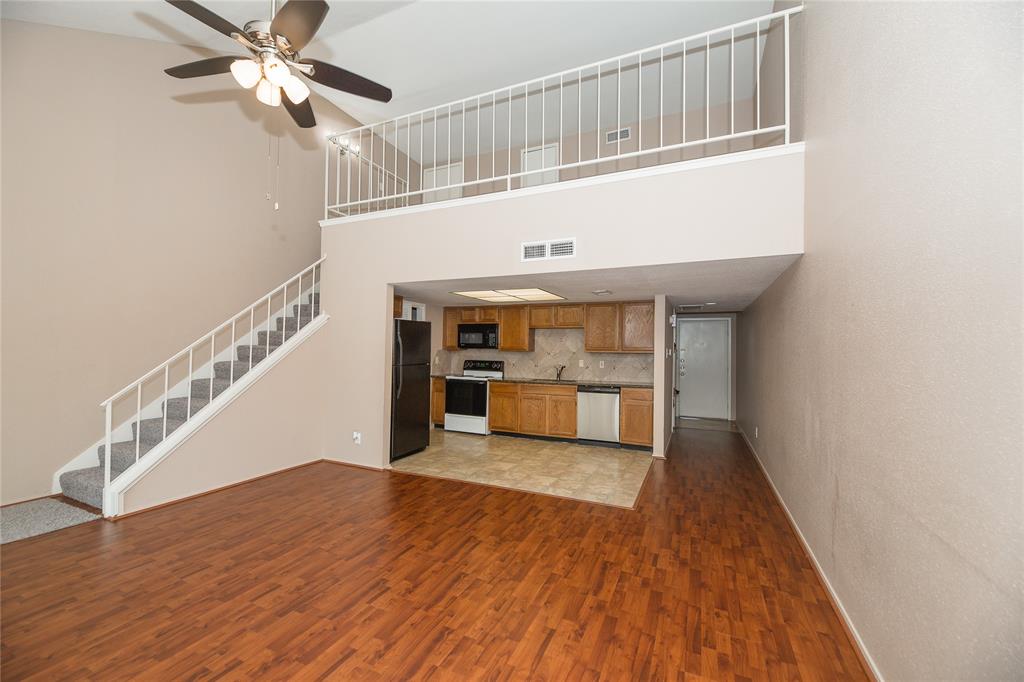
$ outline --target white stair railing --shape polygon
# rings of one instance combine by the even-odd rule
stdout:
[[[803,9],[797,6],[413,113],[330,136],[325,158],[325,219],[335,218],[554,182],[735,151],[790,142],[790,18]],[[772,99],[763,103],[762,81],[770,81]],[[764,62],[769,35],[780,43]]]
[[[162,440],[167,439],[168,399],[175,397],[186,398],[184,421],[190,421],[193,416],[193,379],[209,379],[208,405],[223,391],[214,392],[217,358],[225,358],[231,362],[227,379],[229,387],[236,382],[236,347],[249,345],[246,373],[271,354],[271,349],[283,344],[323,313],[319,305],[318,295],[322,263],[326,260],[325,256],[288,279],[154,368],[112,395],[99,405],[105,410],[104,488],[110,487],[112,450],[115,433],[113,424],[118,416],[135,415],[123,421],[122,433],[134,422],[134,465],[141,456],[144,408],[151,411],[158,409],[162,412]],[[280,344],[271,344],[272,325],[277,317],[284,317],[280,332]],[[262,358],[255,360],[259,332],[267,331],[262,347]],[[217,344],[219,337],[226,336],[230,331],[230,343],[218,353]],[[294,329],[289,326],[289,307],[297,304]],[[151,383],[162,378],[162,389],[153,396]],[[124,401],[134,396],[134,408],[124,414]],[[304,295],[308,295],[308,304],[301,301]]]

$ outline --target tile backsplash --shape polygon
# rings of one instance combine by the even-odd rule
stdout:
[[[536,329],[535,334],[535,352],[507,352],[491,350],[436,351],[433,373],[450,374],[461,374],[464,360],[505,360],[505,377],[515,379],[555,379],[557,366],[566,365],[562,379],[589,381],[653,382],[653,353],[589,353],[584,351],[584,335],[582,329]],[[604,367],[599,366],[603,360]]]

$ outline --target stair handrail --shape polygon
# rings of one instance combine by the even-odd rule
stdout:
[[[215,341],[217,334],[229,326],[232,330],[231,352],[235,353],[235,323],[248,312],[250,319],[249,334],[256,334],[255,313],[257,306],[267,305],[268,352],[271,313],[270,306],[274,296],[283,291],[284,297],[282,305],[287,318],[288,286],[298,281],[298,299],[301,303],[303,278],[310,272],[310,322],[321,313],[314,314],[317,310],[317,271],[328,258],[325,254],[316,261],[285,280],[249,305],[244,307],[179,351],[100,403],[100,407],[105,409],[104,488],[109,487],[111,478],[111,463],[113,403],[134,389],[137,395],[136,410],[135,462],[139,460],[141,440],[142,385],[163,370],[164,374],[163,401],[168,401],[169,366],[184,355],[189,353],[188,400],[185,416],[187,422],[191,417],[191,385],[193,373],[193,360],[192,353],[195,347],[207,341],[211,342],[210,393],[212,402],[213,396]],[[167,436],[167,409],[165,404],[163,415],[163,439]],[[299,307],[295,334],[299,331],[302,315]],[[230,382],[234,382],[234,364],[231,365]],[[288,329],[282,330],[282,341],[287,337]],[[250,349],[249,368],[253,366],[252,353]],[[230,361],[234,363],[234,354]]]

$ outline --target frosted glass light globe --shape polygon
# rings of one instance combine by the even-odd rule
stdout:
[[[266,105],[274,107],[279,106],[281,102],[281,97],[280,88],[271,84],[267,79],[261,79],[257,87],[256,94],[258,100]]]
[[[241,59],[233,62],[230,67],[231,72],[237,83],[242,87],[248,89],[256,85],[262,77],[261,69],[258,63],[249,59]]]

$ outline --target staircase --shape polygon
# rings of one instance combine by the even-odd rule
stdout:
[[[199,415],[234,383],[293,338],[303,328],[320,315],[319,293],[302,293],[302,276],[310,274],[310,290],[315,290],[317,270],[323,259],[284,284],[284,306],[274,320],[274,329],[270,329],[269,311],[264,329],[260,330],[254,325],[250,330],[255,336],[256,343],[251,343],[252,336],[244,343],[233,344],[233,359],[212,362],[212,377],[198,378],[189,378],[186,396],[169,397],[166,392],[161,403],[161,417],[141,418],[141,405],[136,420],[131,423],[131,439],[112,443],[110,418],[112,402],[126,395],[134,395],[133,389],[138,389],[141,397],[141,384],[155,376],[165,376],[170,364],[204,340],[231,324],[233,340],[236,316],[137,381],[104,403],[107,410],[107,434],[106,443],[110,443],[110,481],[115,480],[191,419]],[[97,465],[64,472],[59,477],[60,489],[65,496],[98,509],[103,509],[106,444],[97,448]],[[265,303],[268,312],[271,297],[283,291],[280,287],[240,313],[248,320],[255,309]],[[297,280],[300,302],[288,304],[288,285]]]

